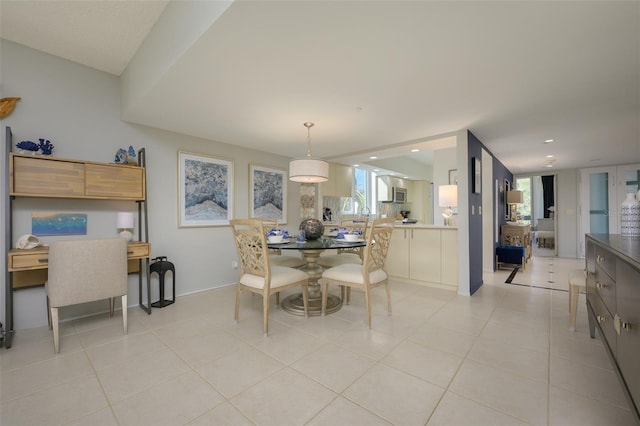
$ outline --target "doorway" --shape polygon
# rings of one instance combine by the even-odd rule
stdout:
[[[556,175],[530,175],[516,178],[516,189],[523,192],[523,203],[518,206],[518,212],[524,222],[531,226],[533,257],[557,257],[558,248],[556,206],[557,202],[557,183]]]

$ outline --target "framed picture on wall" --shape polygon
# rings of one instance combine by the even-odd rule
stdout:
[[[477,157],[473,157],[472,168],[472,174],[473,178],[472,182],[473,186],[473,193],[480,194],[481,192],[482,179],[481,164],[481,159]]]
[[[457,185],[458,183],[457,173],[457,169],[452,169],[448,171],[448,175],[449,185]]]
[[[178,227],[196,227],[228,225],[230,220],[233,216],[233,161],[210,156],[178,151],[178,190],[179,198]]]
[[[255,218],[267,218],[276,219],[279,225],[287,222],[287,174],[285,170],[250,164],[249,176],[250,198],[249,203],[250,217]]]

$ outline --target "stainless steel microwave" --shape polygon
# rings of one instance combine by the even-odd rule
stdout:
[[[407,189],[405,188],[397,187],[393,187],[392,190],[393,195],[392,199],[394,203],[406,203],[407,201]]]

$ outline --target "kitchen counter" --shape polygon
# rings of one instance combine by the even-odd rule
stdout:
[[[403,228],[426,229],[442,229],[457,230],[457,226],[449,226],[429,224],[419,223],[421,222],[415,223],[403,223],[399,220],[396,220],[394,226],[397,228]],[[326,230],[332,228],[339,227],[339,222],[322,222]]]

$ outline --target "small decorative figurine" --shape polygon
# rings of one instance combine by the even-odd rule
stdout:
[[[135,160],[131,159],[136,157],[136,153],[132,146],[129,146],[128,150],[121,148],[117,151],[114,162],[124,164],[136,164]]]
[[[43,155],[51,155],[54,148],[54,147],[49,140],[46,140],[40,137],[38,146],[40,150],[41,150]]]
[[[25,151],[30,151],[34,156],[39,149],[39,148],[37,144],[31,141],[22,141],[18,143],[17,142],[16,146],[20,151],[21,153]]]

